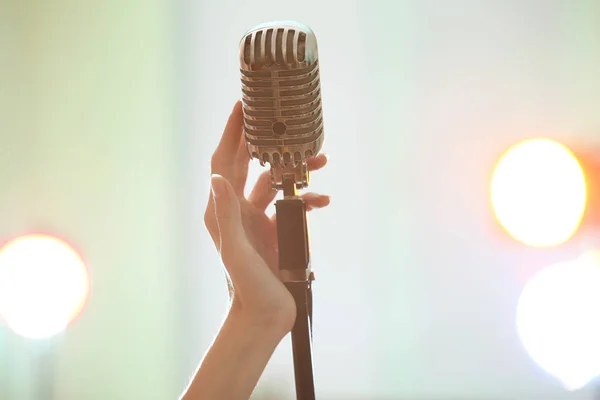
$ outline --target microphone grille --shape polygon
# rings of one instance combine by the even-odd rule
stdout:
[[[240,46],[240,65],[244,119],[244,128],[250,154],[264,163],[281,164],[296,163],[316,155],[322,146],[323,138],[323,128],[317,43],[313,32],[307,27],[294,22],[282,23],[273,22],[257,26],[248,32],[242,39]]]
[[[266,28],[254,30],[246,34],[243,45],[243,64],[247,67],[242,69],[259,70],[265,66],[270,67],[274,64],[279,66],[291,68],[298,63],[302,63],[306,61],[306,49],[307,33],[292,27],[266,27]]]

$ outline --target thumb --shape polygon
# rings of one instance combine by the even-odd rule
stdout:
[[[222,176],[214,173],[211,178],[211,187],[215,210],[215,215],[220,235],[220,244],[219,248],[223,258],[228,252],[235,251],[235,247],[240,247],[246,240],[242,222],[240,206],[236,193],[230,183]]]

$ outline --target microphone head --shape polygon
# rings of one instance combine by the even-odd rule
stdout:
[[[271,166],[274,187],[278,187],[281,183],[280,175],[286,171],[295,173],[297,186],[302,187],[308,186],[308,173],[305,160],[316,156],[321,149],[324,140],[317,44],[316,37],[310,28],[300,23],[291,21],[274,21],[258,25],[248,31],[240,41],[240,65],[245,136],[250,156],[259,160],[262,166],[269,162]]]

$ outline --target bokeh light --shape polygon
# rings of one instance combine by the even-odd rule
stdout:
[[[580,224],[585,211],[587,196],[585,176],[579,162],[569,149],[557,142],[547,139],[534,139],[523,142],[512,147],[502,156],[496,167],[491,183],[491,198],[494,211],[500,223],[511,236],[527,245],[537,247],[547,247],[561,244],[573,236]]]
[[[15,333],[28,338],[39,339],[55,335],[65,329],[70,322],[76,317],[85,303],[88,293],[89,286],[87,270],[80,256],[65,242],[52,236],[35,234],[22,236],[13,240],[0,249],[0,316]]]
[[[600,374],[600,319],[598,315],[600,306],[600,252],[586,253],[577,260],[547,267],[536,274],[527,284],[520,297],[517,309],[517,331],[526,350],[533,360],[543,369],[560,380],[568,390],[578,390]]]

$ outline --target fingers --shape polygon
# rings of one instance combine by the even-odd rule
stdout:
[[[330,203],[330,196],[310,192],[299,196],[304,200],[306,205],[307,211],[310,211],[317,208],[322,208],[328,206]]]
[[[232,179],[236,177],[232,175],[234,172],[233,166],[242,135],[243,130],[242,128],[243,124],[242,107],[241,101],[237,101],[231,113],[218,146],[213,155],[211,161],[211,173],[221,175],[228,179]]]
[[[304,201],[306,206],[306,212],[311,211],[315,209],[327,207],[330,204],[331,200],[330,196],[326,195],[317,194],[317,193],[310,192],[304,194],[300,196]],[[271,217],[272,221],[276,222],[277,218],[275,213]]]
[[[235,172],[235,179],[231,183],[235,191],[238,196],[243,196],[245,187],[247,180],[249,166],[250,160],[250,156],[247,147],[246,141],[243,132],[233,161]]]
[[[264,171],[259,177],[255,186],[251,192],[248,201],[257,208],[264,211],[275,198],[277,195],[277,191],[272,189],[271,184],[270,171]],[[316,157],[308,160],[308,167],[309,171],[315,171],[324,167],[328,161],[328,156],[325,154],[321,154]]]
[[[244,291],[253,291],[258,284],[256,279],[260,279],[260,268],[268,268],[251,244],[244,230],[240,203],[232,185],[223,177],[219,175],[213,175],[211,179],[211,186],[214,202],[214,213],[217,226],[217,241],[223,263],[229,275],[228,287],[231,293],[233,287],[238,287],[240,297]],[[257,269],[259,265],[263,266]]]
[[[236,175],[235,163],[234,160],[237,154],[240,144],[243,131],[242,126],[243,126],[242,105],[241,101],[237,101],[234,106],[228,120],[222,136],[218,145],[211,159],[211,173],[220,175],[229,180],[235,181]],[[220,251],[218,228],[215,216],[215,209],[213,196],[211,192],[208,202],[204,217],[205,224],[209,232],[219,251]]]
[[[204,218],[205,225],[218,251],[220,252],[220,241],[218,227],[216,219],[215,212],[214,199],[212,193],[209,197],[208,203],[205,211]]]
[[[275,198],[278,192],[278,191],[272,188],[271,183],[271,175],[269,170],[262,172],[259,177],[256,184],[249,195],[248,200],[253,206],[260,210],[264,211]]]
[[[327,164],[329,157],[327,154],[319,154],[318,156],[310,159],[308,159],[308,167],[309,171],[314,171],[318,170],[322,168]]]
[[[216,224],[218,228],[219,238],[219,242],[218,247],[223,254],[230,247],[245,241],[247,241],[243,227],[240,205],[237,197],[230,183],[224,177],[214,174],[211,179],[211,186]]]

